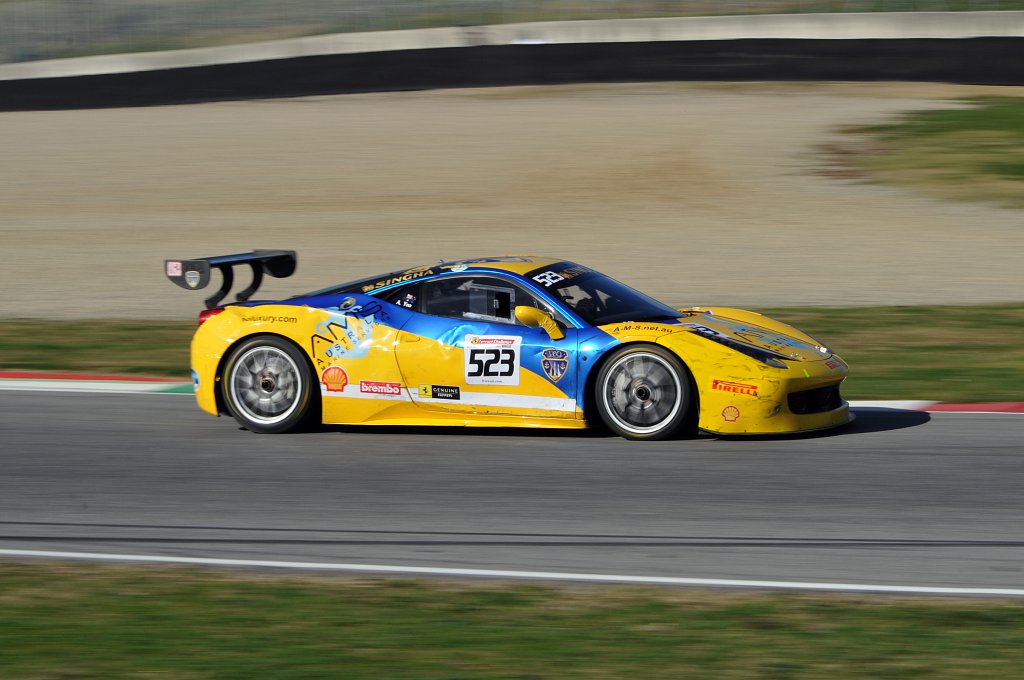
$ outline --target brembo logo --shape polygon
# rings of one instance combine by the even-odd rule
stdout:
[[[369,381],[360,381],[359,385],[361,393],[379,394],[386,395],[398,395],[402,392],[400,383]]]
[[[715,379],[712,384],[712,389],[717,390],[741,394],[753,396],[757,396],[758,390],[757,386]]]

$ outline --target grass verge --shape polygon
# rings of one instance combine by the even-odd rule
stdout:
[[[832,156],[839,164],[838,174],[866,177],[874,180],[916,188],[944,198],[987,201],[1010,207],[1024,207],[1024,97],[987,97],[965,100],[969,106],[948,110],[909,112],[888,124],[847,128],[844,132],[859,135],[859,140],[831,146]]]
[[[196,327],[195,321],[185,322],[91,320],[55,321],[28,319],[0,320],[0,370],[23,370],[122,375],[166,376],[190,380],[189,344]]]
[[[1024,610],[1019,603],[745,593],[704,593],[692,590],[383,580],[209,571],[180,568],[0,563],[0,667],[5,680],[52,678],[271,678],[422,679],[663,678],[708,677],[733,679],[874,678],[1016,678],[1024,664]]]
[[[1024,303],[1002,305],[853,308],[789,308],[764,311],[807,332],[829,345],[853,367],[843,392],[850,399],[925,399],[941,401],[1024,401]],[[195,327],[193,322],[168,322],[0,320],[0,370],[34,370],[168,376],[189,380],[188,346]]]
[[[862,308],[802,308],[773,310],[766,313],[805,331],[828,345],[851,365],[850,376],[844,384],[844,396],[856,399],[921,399],[952,402],[1003,401],[1024,401],[1024,303],[996,305],[954,306],[917,306]]]

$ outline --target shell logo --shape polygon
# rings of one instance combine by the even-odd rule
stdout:
[[[740,416],[740,412],[738,408],[730,405],[723,409],[722,414],[723,419],[728,422],[734,422],[738,420]]]
[[[343,392],[349,381],[348,377],[345,371],[339,367],[335,366],[331,366],[322,373],[321,382],[325,385],[327,392]]]

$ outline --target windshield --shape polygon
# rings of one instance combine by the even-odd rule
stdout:
[[[679,311],[602,274],[571,263],[561,263],[529,273],[527,277],[564,303],[588,324],[596,326],[625,321],[650,321],[674,319],[680,316]]]

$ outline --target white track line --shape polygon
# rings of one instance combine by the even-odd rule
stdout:
[[[912,400],[858,400],[854,401],[850,401],[850,407],[856,409],[892,409],[918,411],[924,410],[939,403],[934,401]]]
[[[992,596],[1024,596],[1024,589],[1006,588],[978,588],[886,585],[837,583],[715,579],[536,571],[497,570],[361,564],[229,559],[197,557],[119,554],[9,549],[0,549],[0,555],[8,556],[146,563],[183,564],[195,565],[355,572],[499,578],[521,580],[526,579],[606,583],[773,589],[914,594]]]
[[[191,385],[187,383],[116,381],[62,380],[34,380],[0,379],[0,390],[69,393],[137,394],[187,394],[192,397]],[[170,392],[169,390],[182,387],[189,386],[189,392]]]
[[[1022,416],[1024,413],[1016,411],[986,411],[982,410],[964,411],[940,410],[929,410],[928,413],[932,415],[954,416],[959,415],[999,415]]]

